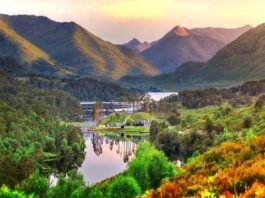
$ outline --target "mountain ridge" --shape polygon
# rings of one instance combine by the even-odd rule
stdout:
[[[265,78],[265,60],[264,56],[265,50],[265,23],[264,23],[246,32],[230,43],[221,50],[212,58],[208,61],[204,63],[185,63],[178,68],[173,72],[168,74],[164,74],[150,78],[146,76],[143,78],[137,80],[145,88],[149,86],[156,87],[163,90],[171,90],[177,91],[185,89],[196,89],[210,87],[224,88],[238,85],[247,81],[260,80]],[[134,81],[133,77],[128,77],[120,80],[127,86]]]
[[[181,65],[186,62],[206,62],[211,58],[221,49],[227,44],[234,39],[252,27],[250,26],[245,26],[237,28],[230,29],[224,28],[196,28],[190,29],[180,26],[176,26],[167,33],[153,45],[149,48],[140,53],[158,69],[164,73],[172,72]]]
[[[17,15],[13,16],[5,15],[0,15],[0,18],[11,27],[14,31],[33,44],[45,52],[54,60],[65,67],[70,67],[73,71],[79,75],[101,77],[116,80],[128,74],[133,75],[136,70],[138,74],[155,75],[160,73],[154,67],[143,59],[137,54],[133,55],[133,57],[137,57],[137,60],[132,60],[132,51],[129,58],[124,51],[120,51],[119,47],[101,39],[74,22],[56,22],[46,17],[30,15]],[[141,69],[142,66],[148,69]]]

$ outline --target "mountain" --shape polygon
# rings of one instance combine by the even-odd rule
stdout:
[[[205,62],[211,58],[221,49],[228,43],[232,40],[236,38],[250,28],[250,26],[246,26],[239,28],[233,29],[211,28],[201,28],[189,29],[180,26],[176,26],[169,32],[152,46],[141,53],[141,54],[161,71],[166,73],[176,71],[174,70],[184,63],[192,61],[195,62]]]
[[[165,90],[182,90],[186,88],[191,89],[189,88],[218,87],[228,87],[246,82],[248,81],[265,79],[265,60],[264,56],[265,52],[265,24],[261,24],[255,28],[251,29],[229,44],[221,50],[212,58],[207,63],[185,63],[173,72],[168,74],[164,74],[150,78],[146,76],[137,78],[131,77],[123,78],[121,82],[128,86],[137,80],[137,86],[142,88],[155,87]]]
[[[207,62],[205,68],[201,71],[199,77],[198,75],[200,81],[213,82],[218,82],[221,84],[228,81],[235,82],[240,82],[250,80],[256,80],[261,79],[265,77],[265,56],[264,58],[265,50],[265,24],[262,24],[252,29],[247,32],[234,41],[229,44],[215,55],[212,59]]]
[[[193,27],[192,32],[198,35],[202,35],[205,36],[221,41],[226,44],[230,43],[241,35],[249,30],[254,27],[249,25],[245,25],[245,26],[237,28],[230,29],[222,28],[215,28],[211,27],[203,28],[194,28]]]
[[[0,69],[8,74],[15,75],[22,75],[27,73],[28,71],[14,59],[10,57],[0,57]]]
[[[59,68],[55,61],[50,58],[48,54],[18,34],[10,27],[4,22],[0,20],[0,53],[1,57],[13,57],[16,61],[22,65],[25,71],[29,71],[38,73],[39,72],[50,74],[57,72],[64,71]],[[8,63],[10,63],[10,58],[5,64],[6,68]],[[9,68],[7,69],[10,71],[13,69]],[[18,64],[14,64],[14,68],[15,66]]]
[[[137,54],[131,55],[135,52],[128,50],[121,51],[119,47],[103,40],[97,37],[82,27],[75,23],[71,22],[67,22],[61,23],[53,21],[46,17],[27,15],[17,15],[13,16],[5,15],[0,15],[0,19],[6,23],[15,32],[28,41],[46,53],[46,57],[50,57],[51,59],[64,66],[72,69],[76,74],[84,76],[89,76],[107,78],[116,80],[126,75],[144,74],[147,75],[155,75],[159,73],[154,67]],[[137,58],[137,60],[131,59],[132,56]],[[129,57],[127,53],[131,54]]]
[[[151,47],[154,42],[151,43],[147,42],[141,42],[137,39],[135,38],[133,39],[127,43],[123,44],[123,46],[129,47],[131,49],[135,52],[140,53],[147,49]]]

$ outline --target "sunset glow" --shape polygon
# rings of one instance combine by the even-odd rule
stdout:
[[[105,39],[115,43],[122,43],[127,41],[134,37],[144,40],[152,41],[158,39],[170,29],[176,25],[180,25],[188,27],[203,27],[207,26],[222,27],[236,27],[248,24],[255,26],[265,22],[265,1],[261,0],[194,0],[80,0],[76,1],[72,0],[7,0],[0,0],[0,12],[6,14],[25,14],[44,15],[58,21],[74,21],[82,25],[95,34]]]

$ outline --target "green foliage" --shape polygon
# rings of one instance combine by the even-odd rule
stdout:
[[[175,126],[179,124],[181,122],[180,115],[178,112],[173,112],[175,113],[171,113],[167,120],[168,121],[170,125]]]
[[[45,177],[40,175],[39,171],[35,171],[28,179],[23,181],[17,188],[18,189],[21,191],[25,192],[26,194],[30,194],[34,193],[36,196],[41,198],[46,196],[47,193],[50,185],[49,182],[49,180]]]
[[[252,125],[252,119],[250,115],[245,115],[243,119],[243,127],[246,128],[250,128]]]
[[[150,178],[151,186],[152,188],[156,188],[161,184],[161,180],[164,178],[169,177],[173,177],[176,173],[175,166],[172,164],[167,162],[167,160],[165,156],[161,153],[156,155],[155,155],[151,158],[147,171]]]
[[[103,125],[110,124],[119,123],[123,123],[130,126],[134,124],[132,123],[135,121],[152,121],[157,119],[152,115],[148,113],[142,112],[138,112],[130,115],[122,113],[114,113],[103,118],[103,120],[99,123]]]
[[[199,155],[200,157],[200,152],[199,151],[195,151],[190,158],[187,159],[187,164],[194,164],[197,162]]]
[[[104,198],[106,197],[102,191],[96,186],[94,187],[92,187],[90,188],[88,194],[89,194],[88,197],[86,192],[83,192],[84,198],[86,197],[93,198]]]
[[[76,170],[72,170],[67,173],[67,179],[65,176],[61,175],[60,177],[57,185],[49,189],[48,193],[48,197],[51,198],[60,198],[64,197],[73,198],[81,197],[82,195],[82,190],[84,190],[85,185],[83,180],[83,176],[78,173],[77,172]]]
[[[230,132],[229,132],[227,128],[225,128],[222,134],[218,135],[214,138],[214,144],[217,145],[222,144],[220,143],[224,142],[231,140],[234,140],[236,138],[235,135]]]
[[[180,144],[181,139],[180,135],[177,132],[173,131],[165,131],[158,133],[156,145],[169,157],[170,157],[173,155],[178,153],[180,149],[181,145]]]
[[[104,125],[114,123],[123,123],[125,119],[127,116],[125,114],[119,113],[116,113],[112,114],[108,116],[104,117],[100,124]]]
[[[3,185],[0,189],[0,197],[3,198],[33,198],[36,196],[32,195],[26,195],[25,193],[14,190],[10,190],[8,187],[4,186]]]
[[[79,101],[68,94],[64,92],[56,90],[41,90],[25,84],[24,82],[19,81],[12,78],[6,74],[0,71],[0,100],[4,101],[9,105],[13,107],[26,109],[35,108],[34,110],[40,115],[47,118],[48,114],[54,117],[54,118],[58,118],[66,120],[74,120],[78,119],[81,112]]]
[[[167,124],[164,122],[160,122],[156,120],[153,120],[151,123],[150,129],[149,134],[150,132],[150,141],[153,142],[156,140],[158,133],[163,131],[163,129],[167,128]]]
[[[69,96],[65,97],[64,93],[50,92],[32,88],[7,76],[6,74],[0,73],[0,89],[1,93],[0,98],[0,185],[5,184],[12,188],[21,181],[29,178],[35,170],[40,169],[41,174],[47,174],[59,160],[64,161],[58,169],[64,170],[68,167],[75,166],[81,162],[83,158],[84,146],[85,146],[81,132],[78,128],[60,125],[57,118],[65,118],[67,119],[74,118],[79,111],[79,104],[76,100]],[[75,107],[78,107],[76,112],[72,115],[71,111],[75,111]],[[71,104],[78,105],[73,107]],[[68,112],[67,108],[71,109]]]
[[[150,179],[147,171],[148,165],[147,167],[147,162],[142,160],[132,160],[134,161],[130,162],[128,170],[128,174],[134,177],[138,183],[138,184],[142,190],[143,191],[150,188]]]
[[[131,177],[126,177],[122,176],[124,177],[119,177],[115,179],[113,183],[111,183],[109,187],[108,192],[109,197],[114,198],[119,198],[123,197],[134,198],[138,195],[139,195],[141,191],[135,179]]]
[[[27,83],[35,87],[43,89],[61,90],[66,92],[77,98],[81,101],[95,101],[100,100],[104,101],[119,100],[126,97],[130,100],[137,98],[143,92],[137,89],[129,88],[127,89],[115,84],[111,83],[102,82],[95,80],[91,78],[84,78],[76,80],[72,79],[65,79],[61,80],[54,78],[49,77],[45,76],[35,75],[28,78]]]
[[[173,164],[169,162],[165,155],[161,152],[157,150],[152,146],[146,143],[144,144],[140,144],[137,149],[136,156],[136,158],[132,160],[129,164],[128,173],[131,176],[135,178],[142,190],[143,191],[147,190],[149,188],[156,188],[160,183],[162,179],[169,177],[173,177],[175,174],[175,168]]]

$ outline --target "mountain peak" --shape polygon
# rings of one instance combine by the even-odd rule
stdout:
[[[135,45],[133,46],[138,45],[142,43],[138,40],[138,39],[134,38],[126,44],[131,45]]]
[[[188,36],[189,34],[188,30],[184,27],[180,26],[177,26],[175,27],[168,33],[173,34],[174,34],[178,36]]]

